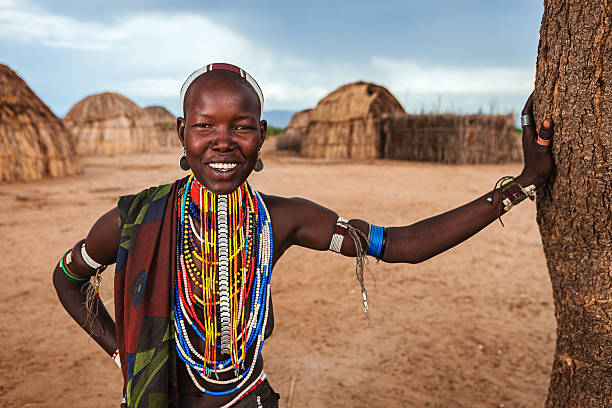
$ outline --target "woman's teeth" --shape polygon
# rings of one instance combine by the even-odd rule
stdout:
[[[223,171],[227,171],[231,170],[237,166],[239,164],[235,163],[209,163],[209,166],[217,170]]]

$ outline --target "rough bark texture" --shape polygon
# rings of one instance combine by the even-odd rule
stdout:
[[[553,153],[556,165],[555,175],[545,190],[538,194],[538,218],[553,289],[557,322],[557,343],[546,407],[612,407],[612,275],[611,268],[612,246],[611,238],[612,224],[611,204],[612,178],[610,159],[612,140],[612,38],[611,30],[612,0],[545,0],[537,64],[535,105],[537,124],[550,115],[555,123]]]

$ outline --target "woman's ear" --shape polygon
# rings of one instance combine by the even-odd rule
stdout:
[[[259,124],[260,135],[261,139],[260,142],[260,146],[264,144],[263,143],[266,137],[267,131],[267,121],[265,120],[261,120]]]
[[[184,146],[184,137],[185,123],[185,119],[181,117],[177,117],[177,134],[180,141],[182,146]]]

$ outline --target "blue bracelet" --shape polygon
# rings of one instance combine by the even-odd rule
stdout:
[[[383,234],[384,228],[376,225],[370,224],[370,231],[368,241],[368,245],[367,249],[366,254],[374,257],[378,259],[380,258],[383,242]]]

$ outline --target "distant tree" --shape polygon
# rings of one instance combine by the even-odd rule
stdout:
[[[557,341],[546,407],[612,407],[612,174],[611,167],[612,135],[612,0],[545,0],[537,62],[535,109],[537,124],[547,117],[553,117],[555,129],[553,148],[556,171],[547,188],[538,194],[538,220],[552,285],[557,325]]]
[[[267,135],[269,136],[273,136],[281,133],[286,129],[282,128],[276,127],[269,125],[268,124],[267,131]]]

